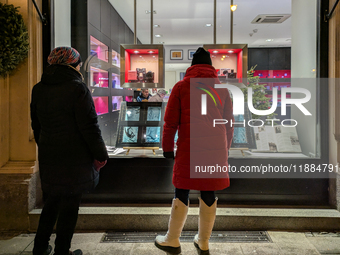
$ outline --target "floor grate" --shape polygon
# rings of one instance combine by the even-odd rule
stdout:
[[[271,243],[272,241],[266,231],[214,231],[210,239],[210,242],[221,243]],[[113,232],[109,233],[105,233],[102,238],[101,243],[147,243],[154,242],[156,235],[165,235],[165,232]],[[197,232],[191,231],[183,231],[179,241],[184,242],[192,242],[194,237]]]

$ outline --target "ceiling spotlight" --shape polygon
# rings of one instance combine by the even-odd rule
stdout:
[[[155,52],[151,50],[149,51],[147,52],[149,53],[153,53]]]
[[[135,50],[134,53],[139,53],[139,51]]]
[[[220,51],[215,50],[211,52],[215,53],[218,53]]]
[[[208,27],[211,27],[213,25],[209,23],[204,26]]]
[[[222,57],[225,58],[227,56],[223,55]]]
[[[229,49],[228,53],[234,53],[234,51],[230,50]]]
[[[267,42],[272,42],[274,40],[272,39],[266,39]]]
[[[231,11],[234,11],[232,12],[236,11],[237,7],[237,5],[231,5],[230,7]]]
[[[161,26],[157,24],[154,25],[155,28],[159,28]]]
[[[155,37],[160,38],[158,37],[162,37],[162,35],[156,34]]]

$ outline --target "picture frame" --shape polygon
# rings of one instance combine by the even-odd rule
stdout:
[[[183,50],[170,50],[170,60],[183,60]]]
[[[193,54],[197,51],[193,49],[189,49],[188,52],[188,60],[192,60],[193,58]]]

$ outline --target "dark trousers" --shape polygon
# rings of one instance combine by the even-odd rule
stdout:
[[[201,199],[203,200],[206,205],[210,207],[215,201],[215,192],[213,191],[200,191],[201,195]],[[175,188],[175,198],[177,198],[186,205],[188,205],[189,195],[190,190],[180,189]]]
[[[78,212],[82,194],[78,194],[76,195],[58,196],[48,195],[40,217],[38,229],[36,235],[34,242],[33,255],[39,255],[43,254],[48,247],[49,241],[55,224],[57,221],[56,230],[55,251],[55,255],[68,255],[71,246],[71,242],[78,217]]]

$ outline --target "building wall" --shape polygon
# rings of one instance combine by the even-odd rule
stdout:
[[[329,21],[329,121],[330,119],[329,128],[329,163],[335,165],[339,164],[340,158],[340,84],[339,80],[340,76],[340,32],[339,28],[340,22],[340,5],[338,5],[333,15]],[[335,175],[331,175],[330,184],[330,203],[340,211],[340,181],[339,174]],[[337,0],[329,0],[329,11],[336,1]]]
[[[19,11],[22,15],[25,23],[28,29],[30,45],[30,49],[26,60],[18,66],[14,73],[5,77],[0,77],[0,185],[0,230],[9,230],[28,229],[28,211],[34,206],[36,197],[36,185],[31,185],[36,175],[36,169],[34,166],[36,158],[36,146],[30,124],[30,111],[29,107],[32,87],[40,80],[42,69],[42,24],[32,2],[33,1],[15,0],[0,0],[1,3],[20,6]],[[41,6],[42,0],[37,0],[38,5]]]

